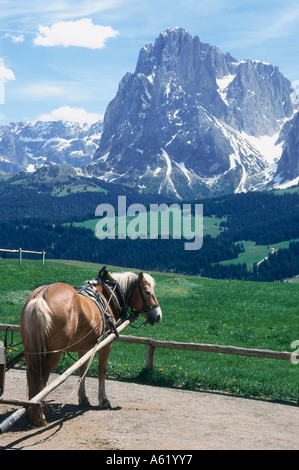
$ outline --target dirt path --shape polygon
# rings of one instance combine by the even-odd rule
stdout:
[[[0,435],[0,449],[47,450],[123,450],[176,450],[221,449],[299,449],[298,424],[299,420],[299,407],[285,405],[259,400],[238,398],[223,394],[164,388],[107,380],[107,394],[114,409],[103,411],[97,409],[97,379],[87,377],[87,390],[92,406],[87,409],[79,408],[76,393],[58,414],[47,413],[48,424],[45,428],[35,429],[29,427],[24,417],[14,425],[10,432]],[[25,399],[25,370],[13,369],[6,374],[5,397]],[[56,408],[64,401],[77,382],[77,378],[73,376],[48,396]],[[0,405],[0,423],[16,408],[6,405]]]

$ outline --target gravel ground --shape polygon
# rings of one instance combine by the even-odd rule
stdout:
[[[58,409],[76,384],[78,377],[72,376],[45,399],[52,400],[56,412],[47,411],[48,426],[41,428],[31,428],[23,416],[9,431],[0,436],[0,449],[45,450],[209,450],[247,449],[252,450],[299,450],[298,424],[299,420],[299,407],[266,401],[234,397],[230,395],[212,392],[190,391],[129,383],[107,379],[106,384],[107,395],[111,402],[112,409],[102,411],[97,408],[97,378],[87,376],[86,387],[91,404],[91,408],[82,408],[78,406],[76,392],[62,409]],[[24,369],[12,369],[6,374],[5,397],[26,399],[26,375]],[[2,404],[0,408],[0,423],[17,408]],[[51,379],[56,378],[53,373]]]

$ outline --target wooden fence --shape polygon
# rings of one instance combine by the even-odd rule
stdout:
[[[212,353],[217,353],[256,357],[273,359],[290,360],[297,364],[299,361],[299,355],[295,352],[285,352],[268,350],[250,349],[232,346],[228,346],[202,343],[189,343],[165,341],[156,340],[151,338],[120,335],[120,337],[115,339],[115,341],[138,344],[142,344],[147,346],[146,351],[146,359],[145,357],[146,368],[150,369],[153,368],[155,348],[161,348],[183,350],[188,350]],[[20,326],[17,325],[0,324],[0,331],[11,327],[15,331],[20,331]]]
[[[19,253],[19,264],[23,263],[22,262],[22,257],[23,253],[30,254],[35,254],[42,255],[42,265],[46,264],[45,263],[45,258],[46,252],[44,251],[38,252],[36,251],[24,250],[21,248],[14,250],[4,249],[0,249],[0,252],[9,253]]]
[[[157,340],[150,338],[127,336],[119,336],[121,337],[115,341],[119,341],[129,343],[142,344],[147,345],[146,352],[146,368],[152,368],[154,363],[154,358],[155,348],[165,348],[169,349],[197,351],[212,353],[217,353],[238,355],[274,359],[299,361],[299,354],[288,352],[284,352],[268,350],[252,349],[230,346],[200,343],[189,343],[165,341]]]

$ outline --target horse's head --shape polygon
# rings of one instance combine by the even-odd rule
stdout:
[[[157,301],[154,291],[154,281],[152,277],[148,274],[144,274],[140,272],[134,289],[128,303],[135,311],[145,317],[148,324],[154,325],[159,322],[162,318],[162,312],[160,307]]]

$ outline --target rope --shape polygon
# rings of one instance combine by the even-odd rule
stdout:
[[[93,349],[93,351],[88,363],[85,371],[83,375],[81,376],[73,390],[71,392],[59,408],[60,410],[64,407],[68,400],[72,397],[75,392],[79,387],[84,380],[91,365],[95,355],[95,349],[97,345],[98,344],[96,344]]]
[[[147,324],[147,319],[145,319],[143,323],[142,323],[138,326],[130,324],[129,326],[135,329],[139,329],[144,328]]]
[[[25,354],[30,355],[39,355],[57,353],[62,352],[73,347],[74,346],[79,343],[95,330],[99,324],[101,320],[87,333],[87,334],[74,343],[64,348],[56,350],[40,352],[28,352],[24,351]]]

